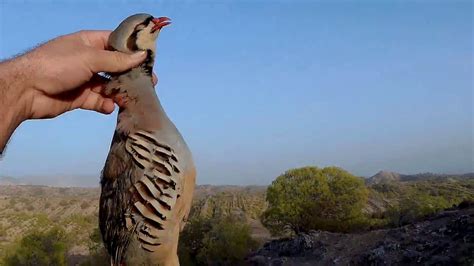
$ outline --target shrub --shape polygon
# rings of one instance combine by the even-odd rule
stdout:
[[[90,207],[90,203],[86,201],[82,202],[80,206],[82,210],[83,209],[88,209],[86,208]]]
[[[258,244],[251,238],[249,226],[234,217],[212,218],[214,219],[197,217],[192,219],[181,234],[179,248],[179,254],[181,265],[236,265],[243,262],[244,259]]]
[[[302,168],[289,170],[279,177],[268,187],[266,196],[269,206],[262,216],[263,224],[275,235],[281,235],[288,230],[295,233],[305,232],[318,229],[322,230],[346,232],[359,228],[367,221],[361,211],[367,202],[368,192],[362,179],[354,176],[342,169],[334,167],[329,167],[321,169],[316,167],[306,167]]]
[[[63,230],[56,227],[46,232],[34,231],[23,237],[15,248],[5,257],[4,262],[5,265],[66,265],[66,255],[67,247],[65,233]]]
[[[243,260],[258,244],[251,238],[249,226],[243,223],[239,223],[229,217],[213,225],[213,227],[203,240],[203,248],[198,255],[198,261],[208,265],[214,264],[215,265],[235,265],[243,261]]]
[[[390,225],[395,226],[401,226],[406,224],[411,223],[422,217],[438,212],[446,208],[451,207],[452,204],[442,196],[434,196],[424,192],[412,189],[406,192],[402,197],[398,204],[396,204],[387,210],[387,215],[390,221]]]
[[[89,236],[89,241],[88,246],[90,255],[88,259],[80,265],[85,266],[106,265],[110,264],[110,259],[103,245],[102,240],[101,234],[99,228],[94,228],[90,235]]]

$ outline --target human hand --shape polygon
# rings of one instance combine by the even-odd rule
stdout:
[[[28,119],[51,118],[77,108],[96,111],[107,114],[114,110],[114,104],[112,99],[106,98],[100,93],[105,86],[105,81],[96,74],[100,72],[123,72],[141,63],[146,57],[146,52],[139,52],[131,55],[118,52],[107,51],[107,42],[110,31],[81,31],[76,33],[59,37],[44,44],[17,59],[19,61],[17,66],[24,75],[23,86],[17,86],[16,90],[22,100],[24,120]],[[156,84],[156,75],[154,80]]]
[[[92,110],[107,114],[113,112],[114,108],[113,100],[105,97],[100,93],[105,86],[105,80],[98,77],[97,72],[123,72],[141,63],[146,57],[145,52],[130,55],[106,50],[110,31],[81,31],[75,33],[59,37],[44,44],[23,55],[0,63],[0,156],[12,132],[24,121],[29,119],[52,118],[70,110],[79,109]],[[153,82],[156,86],[157,80],[156,75],[153,75]]]

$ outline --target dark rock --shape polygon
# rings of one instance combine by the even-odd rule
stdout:
[[[255,266],[266,265],[267,263],[267,259],[263,256],[259,255],[257,255],[252,257],[248,259],[247,258],[247,262],[251,265],[257,265]]]
[[[415,250],[405,250],[404,252],[403,250],[402,257],[403,255],[402,261],[406,263],[415,263],[419,262],[419,261],[421,257],[421,252],[419,252]]]
[[[321,242],[314,239],[311,235],[307,234],[300,234],[294,238],[290,239],[275,240],[267,243],[264,246],[257,254],[262,255],[271,256],[275,255],[285,257],[293,257],[313,255],[321,252],[314,252],[320,249],[324,252],[325,249]]]
[[[302,234],[292,238],[276,240],[267,243],[247,260],[255,265],[396,265],[405,264],[412,265],[416,264],[431,265],[474,265],[474,204],[470,207],[451,209],[430,217],[416,223],[398,228],[377,230],[351,234],[343,234],[320,231],[313,231],[308,234]]]
[[[286,261],[286,259],[284,258],[276,258],[278,259],[274,259],[270,261],[270,266],[283,266]]]
[[[384,258],[385,254],[385,250],[383,246],[381,246],[368,252],[362,255],[359,261],[359,263],[366,265],[385,265],[385,261]]]
[[[453,258],[449,256],[436,255],[432,257],[431,257],[427,263],[425,264],[432,265],[452,265],[453,259]]]

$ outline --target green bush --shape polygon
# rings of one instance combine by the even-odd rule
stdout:
[[[46,232],[34,231],[23,237],[14,249],[6,254],[8,255],[4,259],[4,265],[66,265],[66,259],[67,243],[64,230],[57,228],[53,228]]]
[[[381,218],[386,222],[385,226],[391,227],[404,225],[415,221],[427,215],[433,214],[450,207],[459,205],[462,201],[468,201],[474,199],[474,193],[470,186],[474,180],[463,180],[448,179],[444,180],[427,180],[404,182],[393,182],[370,185],[371,198],[387,203],[387,210],[381,213],[371,214],[372,218]]]
[[[178,252],[179,257],[181,265],[197,265],[197,257],[200,252],[204,246],[203,240],[210,231],[212,227],[211,219],[207,218],[197,217],[193,217],[188,223],[183,230],[180,235],[179,241]]]
[[[110,264],[110,260],[109,256],[105,250],[104,246],[103,246],[101,234],[99,228],[94,228],[92,232],[89,236],[89,240],[88,244],[89,250],[89,257],[86,261],[81,264],[83,266],[93,266],[106,265]]]
[[[409,190],[403,195],[398,203],[391,207],[387,211],[387,215],[390,221],[390,226],[401,226],[406,224],[411,223],[424,216],[439,212],[444,209],[453,206],[447,199],[442,196],[435,196],[431,195],[426,192],[415,190]]]
[[[180,238],[179,251],[180,263],[183,265],[235,265],[242,264],[244,259],[252,250],[256,248],[257,244],[251,237],[250,233],[250,229],[248,225],[234,217],[210,218],[203,218],[197,217],[192,219],[181,234]]]
[[[275,235],[282,235],[288,230],[295,233],[306,232],[313,230],[323,230],[345,232],[359,228],[367,221],[361,210],[367,204],[368,192],[362,179],[354,176],[342,169],[334,167],[329,167],[321,169],[316,167],[307,167],[289,170],[279,177],[268,187],[266,196],[269,206],[262,216],[262,223]]]

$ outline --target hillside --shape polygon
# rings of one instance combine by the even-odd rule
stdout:
[[[249,186],[245,187],[231,186],[197,186],[196,193],[191,212],[191,217],[197,216],[210,218],[232,216],[237,217],[246,222],[250,227],[252,237],[258,241],[263,242],[270,239],[270,233],[262,224],[259,218],[266,207],[265,196],[266,187],[260,186]]]
[[[9,245],[15,242],[19,237],[39,228],[45,230],[55,225],[62,227],[69,233],[75,235],[71,240],[71,245],[70,254],[78,253],[83,254],[88,252],[89,235],[97,224],[99,189],[83,188],[56,188],[40,186],[13,186],[0,186],[0,256],[8,251]]]
[[[474,204],[470,203],[460,208],[444,211],[428,217],[416,223],[393,229],[376,230],[359,233],[345,234],[316,231],[290,238],[271,241],[248,258],[248,263],[252,265],[398,265],[402,264],[409,265],[421,264],[428,265],[472,265],[474,261]]]
[[[70,237],[69,257],[82,257],[89,253],[89,246],[94,245],[91,241],[90,236],[97,227],[98,211],[98,204],[100,192],[100,188],[62,188],[42,186],[18,185],[0,185],[0,258],[6,254],[15,242],[24,235],[35,230],[47,230],[55,225],[64,228]],[[262,241],[269,239],[270,235],[260,222],[258,218],[264,207],[264,199],[265,187],[211,186],[197,186],[191,215],[211,217],[221,215],[235,214],[247,221],[251,228],[253,237]]]
[[[446,174],[426,173],[422,173],[410,175],[387,171],[380,171],[372,176],[366,179],[367,184],[371,185],[376,184],[392,182],[399,182],[422,181],[438,181],[455,180],[459,180],[474,179],[474,173],[458,174],[459,175],[453,174]]]
[[[391,208],[395,207],[403,201],[411,201],[418,197],[422,196],[426,200],[431,199],[435,200],[438,199],[443,202],[437,202],[443,205],[442,208],[446,208],[458,204],[465,199],[474,199],[474,179],[454,178],[447,178],[435,180],[431,179],[419,181],[405,181],[401,182],[397,181],[384,182],[368,185],[369,191],[369,199],[366,208],[366,213],[371,214],[380,214],[385,212]]]

